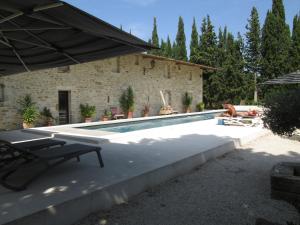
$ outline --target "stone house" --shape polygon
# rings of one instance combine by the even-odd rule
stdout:
[[[18,101],[27,94],[31,95],[33,100],[41,110],[45,107],[49,108],[56,119],[56,124],[71,123],[77,123],[82,121],[80,113],[79,105],[87,103],[96,106],[97,113],[93,120],[99,121],[105,110],[113,106],[119,107],[119,99],[123,91],[132,86],[135,96],[135,109],[134,116],[139,118],[146,103],[150,104],[150,115],[157,115],[162,105],[162,101],[160,95],[160,90],[162,90],[167,102],[177,111],[182,112],[183,108],[182,103],[182,98],[185,92],[189,92],[193,97],[193,110],[196,110],[196,104],[203,101],[203,70],[213,69],[205,66],[190,63],[147,54],[134,54],[65,67],[43,70],[0,77],[0,129],[16,129],[21,127],[21,119],[18,113]]]

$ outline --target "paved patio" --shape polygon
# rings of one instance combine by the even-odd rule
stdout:
[[[126,133],[108,137],[106,143],[102,144],[105,168],[100,169],[96,158],[94,154],[83,156],[81,162],[71,161],[54,169],[45,176],[35,182],[25,191],[16,193],[0,187],[0,206],[1,212],[0,225],[11,222],[11,224],[56,224],[65,225],[73,223],[92,212],[103,209],[109,209],[112,205],[125,202],[131,197],[162,182],[187,172],[209,160],[217,157],[261,136],[265,135],[269,132],[260,128],[232,127],[216,125],[217,120],[210,120]],[[42,138],[40,136],[17,131],[0,133],[0,138],[12,141],[19,141],[30,138]]]

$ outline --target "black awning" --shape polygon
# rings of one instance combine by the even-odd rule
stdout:
[[[262,84],[262,85],[266,85],[283,84],[300,84],[300,71],[299,71],[285,75],[282,76],[275,79],[269,80],[263,83]]]
[[[109,24],[67,3],[57,0],[6,0],[0,2],[0,75],[8,75],[16,73],[76,64],[100,59],[149,50],[152,46],[140,39]]]

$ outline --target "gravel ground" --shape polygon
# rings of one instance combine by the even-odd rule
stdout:
[[[238,150],[217,159],[209,162],[190,173],[172,180],[139,195],[132,199],[126,204],[119,205],[114,207],[108,211],[102,211],[91,215],[76,224],[77,225],[195,225],[254,225],[256,218],[263,218],[275,222],[283,224],[287,221],[299,222],[299,215],[294,207],[285,202],[270,199],[270,186],[269,176],[270,170],[275,163],[282,161],[291,161],[300,160],[300,155],[298,152],[300,145],[298,141],[285,139],[271,135],[266,137],[259,139]]]

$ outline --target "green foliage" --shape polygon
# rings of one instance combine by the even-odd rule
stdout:
[[[205,107],[205,104],[202,102],[201,102],[197,104],[196,107],[199,112],[200,112],[204,111]]]
[[[111,110],[109,110],[105,109],[104,114],[104,116],[109,117],[109,118],[112,117],[112,113]]]
[[[133,90],[131,86],[129,86],[122,94],[119,101],[122,109],[125,113],[132,112],[134,111],[134,103],[135,105],[134,99],[134,95]]]
[[[22,121],[28,124],[32,124],[38,119],[39,115],[39,113],[35,102],[33,102],[31,95],[28,94],[24,96],[24,98],[19,100],[18,103],[20,106],[19,112],[24,120]]]
[[[47,119],[54,119],[53,115],[52,114],[50,109],[46,107],[44,107],[42,111],[41,110],[40,115],[46,118]]]
[[[246,65],[245,65],[248,72],[254,75],[255,74],[260,74],[261,68],[261,59],[262,61],[261,54],[261,31],[258,12],[256,8],[254,7],[253,7],[250,18],[246,27],[247,31],[246,36],[246,42],[245,55]]]
[[[183,19],[180,15],[178,25],[178,29],[176,39],[176,47],[174,48],[175,54],[175,59],[180,60],[187,61],[187,56],[186,41],[186,37],[184,29],[184,24]]]
[[[157,22],[156,17],[154,17],[153,26],[152,36],[151,43],[152,45],[158,48],[160,47],[159,44],[159,40],[157,28]],[[152,49],[150,53],[153,54],[158,55],[162,52],[158,49]]]
[[[272,11],[268,11],[266,18],[265,23],[262,30],[262,70],[261,77],[262,81],[275,78],[281,75],[290,71],[290,62],[289,58],[290,42],[290,31],[288,26],[285,21],[285,15],[282,0],[273,0]]]
[[[191,38],[190,49],[190,62],[191,62],[195,63],[196,61],[195,59],[198,51],[199,45],[199,35],[197,29],[197,27],[196,22],[194,17],[193,21],[192,30]]]
[[[96,108],[95,106],[91,106],[88,104],[80,104],[80,108],[81,116],[84,118],[90,118],[94,115],[96,114]]]
[[[188,92],[186,92],[183,97],[182,102],[185,107],[185,108],[189,108],[192,104],[193,98]]]
[[[28,94],[24,96],[24,98],[19,100],[18,103],[20,105],[20,109],[19,110],[22,115],[25,109],[26,110],[28,108],[36,105],[36,103],[32,101],[32,99],[31,95]]]
[[[195,62],[196,63],[210,66],[214,66],[216,65],[217,47],[217,38],[214,30],[214,26],[212,24],[209,16],[207,16],[207,17],[203,19],[201,29],[200,41],[199,46],[199,50],[191,57],[191,61]]]
[[[295,71],[300,70],[300,14],[294,17],[293,23],[292,42],[290,52],[291,67],[291,71]]]
[[[167,38],[166,49],[164,55],[165,56],[169,58],[171,58],[173,53],[173,51],[171,41],[169,35]]]
[[[296,89],[279,91],[275,91],[265,97],[264,106],[265,107],[263,120],[266,127],[270,128],[274,133],[281,135],[291,135],[295,130],[300,128],[300,100],[299,102],[300,94],[300,88]]]
[[[23,122],[27,124],[32,124],[38,119],[39,115],[39,113],[36,107],[34,106],[29,106],[24,109],[22,114]]]

